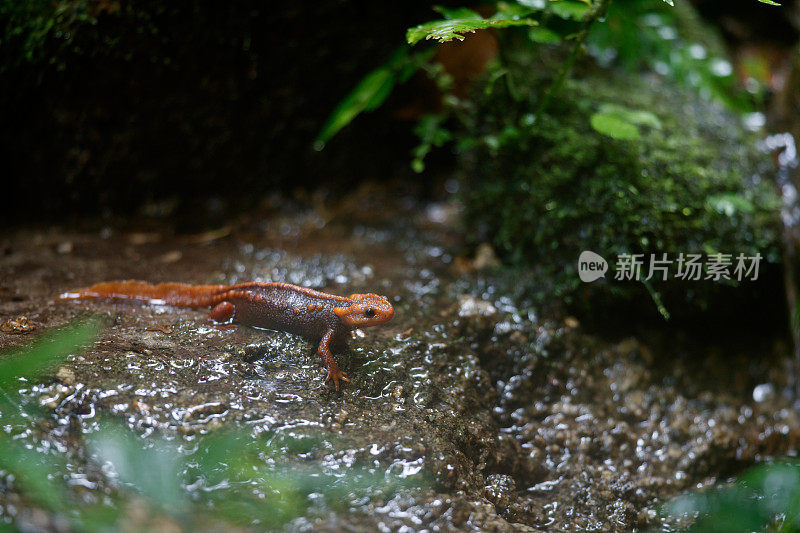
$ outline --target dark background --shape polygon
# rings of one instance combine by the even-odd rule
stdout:
[[[0,60],[6,66],[0,77],[0,155],[6,169],[3,216],[9,221],[50,219],[70,215],[133,213],[146,202],[176,200],[178,211],[213,217],[216,212],[245,208],[275,190],[319,185],[334,191],[349,188],[362,179],[382,179],[410,173],[408,163],[413,140],[409,126],[397,127],[390,115],[404,97],[401,90],[381,111],[366,115],[334,138],[323,152],[314,151],[312,142],[333,108],[364,74],[383,63],[396,47],[403,45],[406,27],[436,16],[427,1],[393,4],[390,17],[383,2],[328,1],[277,4],[249,1],[215,3],[140,1],[121,6],[112,2],[92,13],[97,24],[73,23],[69,39],[52,31],[44,45],[44,57],[29,62],[18,57],[26,52],[24,42],[6,42]]]
[[[247,209],[272,192],[320,188],[330,194],[345,192],[362,180],[412,179],[424,184],[431,174],[415,175],[409,169],[409,152],[414,145],[410,124],[397,119],[397,111],[416,97],[408,86],[399,89],[379,111],[364,115],[335,137],[321,153],[313,150],[313,141],[330,112],[364,74],[382,63],[403,42],[407,27],[436,17],[431,5],[443,2],[413,1],[393,4],[331,0],[277,4],[243,0],[219,3],[191,2],[76,0],[56,4],[67,9],[41,41],[32,44],[24,33],[15,36],[14,29],[39,11],[42,17],[52,16],[54,4],[33,0],[29,14],[6,6],[0,21],[5,39],[0,48],[0,154],[4,170],[0,219],[7,224],[97,216],[134,215],[148,204],[150,214],[166,210],[188,225],[215,225],[231,213]],[[772,10],[773,18],[752,18],[751,0],[739,3],[697,0],[701,13],[720,26],[733,47],[738,40],[793,42],[797,35],[788,20]]]

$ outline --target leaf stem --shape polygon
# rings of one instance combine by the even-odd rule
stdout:
[[[576,37],[575,42],[560,72],[540,101],[535,113],[535,123],[538,123],[541,116],[546,110],[553,98],[560,92],[567,77],[571,71],[574,63],[584,43],[588,36],[593,24],[605,16],[608,10],[611,0],[595,0],[590,8],[584,16],[583,20],[584,24],[580,31]]]

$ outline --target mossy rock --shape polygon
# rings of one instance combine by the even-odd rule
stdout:
[[[779,200],[770,178],[773,168],[769,157],[758,149],[756,136],[745,129],[740,118],[687,90],[680,89],[658,77],[606,71],[584,73],[569,82],[539,121],[534,124],[535,94],[542,94],[535,80],[525,84],[525,67],[511,67],[518,94],[533,95],[528,99],[514,99],[504,84],[485,85],[470,114],[472,146],[463,153],[465,222],[475,243],[489,242],[509,263],[539,272],[552,286],[551,294],[569,303],[586,304],[594,295],[644,303],[655,309],[642,283],[613,281],[614,265],[619,254],[666,254],[673,260],[681,253],[763,255],[762,265],[779,262],[778,237]],[[638,140],[617,140],[594,131],[589,119],[605,103],[648,112],[657,116],[660,127],[640,126]],[[725,284],[702,281],[683,282],[653,282],[654,292],[662,293],[676,312],[703,309]],[[597,252],[608,260],[611,268],[606,280],[582,285],[577,272],[577,259],[583,249]]]

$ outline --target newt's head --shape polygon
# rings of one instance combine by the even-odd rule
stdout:
[[[334,312],[340,319],[343,323],[351,329],[356,329],[384,324],[392,319],[394,315],[394,311],[393,307],[386,297],[374,294],[351,294],[348,299],[354,300],[352,304],[346,307],[335,307]]]

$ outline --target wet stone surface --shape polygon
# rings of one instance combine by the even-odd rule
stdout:
[[[750,354],[722,354],[728,366],[749,358],[746,380],[714,381],[720,358],[690,367],[686,356],[663,347],[656,353],[640,338],[611,343],[584,333],[575,318],[534,309],[512,275],[500,269],[457,269],[453,207],[445,204],[423,205],[408,201],[386,209],[386,199],[366,194],[335,209],[286,209],[248,218],[214,234],[182,236],[167,232],[131,233],[110,229],[80,232],[27,230],[0,235],[0,323],[25,317],[26,331],[0,332],[0,351],[22,345],[42,332],[90,312],[105,316],[109,325],[87,351],[74,355],[39,383],[19,383],[24,396],[43,406],[43,419],[17,437],[66,457],[68,476],[78,502],[102,502],[116,487],[83,443],[106,417],[126,424],[142,439],[167,437],[189,451],[198,437],[233,426],[246,428],[254,441],[312,437],[322,441],[308,454],[285,447],[285,459],[336,473],[362,465],[369,472],[411,481],[407,487],[390,493],[377,489],[352,494],[344,507],[320,499],[282,526],[289,530],[353,530],[626,531],[669,526],[657,513],[660,503],[683,491],[724,481],[755,461],[795,453],[800,433],[800,418],[782,394],[789,360]],[[388,325],[363,332],[337,360],[351,380],[340,393],[331,388],[313,345],[288,334],[242,327],[222,328],[208,324],[204,311],[106,302],[58,302],[61,291],[112,279],[217,283],[284,281],[336,293],[375,292],[390,297],[397,315]],[[58,530],[58,520],[16,495],[13,482],[0,480],[0,511],[7,521]],[[199,498],[216,488],[197,483],[187,488]]]

